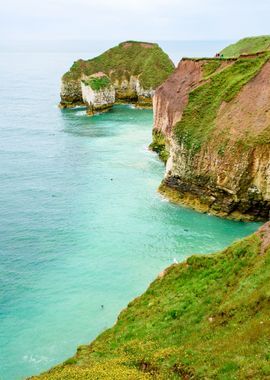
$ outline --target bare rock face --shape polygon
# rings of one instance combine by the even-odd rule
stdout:
[[[137,101],[137,92],[136,90],[138,78],[135,76],[131,76],[128,78],[118,78],[113,80],[113,84],[115,89],[117,102],[126,102],[127,100],[131,102]]]
[[[153,99],[154,121],[154,129],[162,133],[167,136],[170,136],[172,128],[181,118],[182,113],[188,101],[188,95],[192,88],[198,85],[202,77],[202,71],[203,61],[198,61],[182,60],[172,75],[157,89]]]
[[[269,53],[246,56],[231,60],[222,60],[218,68],[208,75],[204,75],[209,64],[213,65],[213,60],[183,60],[166,82],[157,89],[154,98],[154,135],[163,134],[170,156],[167,161],[165,178],[160,188],[161,192],[177,202],[182,203],[201,211],[236,219],[247,220],[264,220],[269,218],[270,204],[270,60]]]
[[[110,80],[108,76],[101,72],[92,75],[85,79],[81,81],[82,97],[83,101],[87,106],[87,113],[91,115],[97,112],[108,110],[110,108],[111,108],[115,101],[115,89]]]
[[[60,103],[60,108],[66,108],[84,105],[82,94],[81,82],[77,80],[73,80],[69,81],[62,81],[61,84],[61,98],[65,100],[63,104]]]
[[[204,82],[203,73],[203,67],[210,61],[207,59],[202,59],[194,60],[193,59],[182,59],[173,73],[163,84],[156,89],[153,99],[154,123],[154,130],[161,132],[168,137],[171,136],[172,128],[177,122],[181,120],[182,114],[189,99],[189,93],[198,86]],[[220,62],[219,70],[220,70],[229,65],[234,60],[228,59]]]

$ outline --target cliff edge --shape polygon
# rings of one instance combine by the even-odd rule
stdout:
[[[89,60],[79,60],[74,63],[68,72],[63,75],[61,86],[61,98],[60,107],[65,108],[80,105],[87,105],[90,114],[101,109],[109,108],[114,102],[135,103],[141,106],[152,106],[152,97],[156,88],[174,71],[174,65],[168,56],[157,44],[145,42],[130,41],[126,41],[108,50],[99,56]],[[93,76],[100,76],[100,72],[105,79],[107,76],[107,86],[100,87],[97,80],[93,87]]]
[[[159,190],[174,201],[190,206],[198,210],[235,219],[248,220],[268,220],[270,208],[270,52],[266,51],[227,59],[210,58],[194,59],[183,59],[173,74],[156,90],[153,102],[154,106],[154,123],[152,148],[158,152],[167,161],[165,178]]]
[[[133,301],[121,313],[114,327],[104,332],[92,344],[79,347],[75,356],[64,363],[31,380],[100,379],[114,380],[129,379],[207,379],[212,380],[238,379],[268,379],[270,375],[270,357],[269,353],[270,335],[269,309],[270,303],[269,287],[270,253],[270,224],[266,223],[254,234],[233,244],[223,251],[212,255],[190,256],[185,263],[175,264],[160,274],[144,294]]]
[[[254,54],[259,52],[264,51],[270,50],[270,37],[269,35],[265,35],[263,36],[249,37],[241,39],[235,43],[228,46],[223,49],[223,50],[219,53],[225,57],[239,57],[240,55],[247,54]]]

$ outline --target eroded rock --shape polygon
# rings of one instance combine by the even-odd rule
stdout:
[[[269,219],[270,201],[270,53],[261,53],[243,57],[219,61],[211,59],[192,60],[186,59],[182,60],[173,74],[156,91],[154,98],[154,133],[160,133],[164,136],[165,144],[170,156],[167,162],[166,173],[161,189],[163,194],[198,210],[236,219],[249,220],[264,220]],[[206,75],[206,70],[209,73],[209,65],[213,66],[215,70]]]

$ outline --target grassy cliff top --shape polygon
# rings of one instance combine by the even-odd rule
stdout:
[[[226,57],[237,57],[241,55],[242,54],[253,54],[258,52],[265,51],[270,49],[270,35],[266,35],[264,36],[250,37],[244,38],[235,43],[230,45],[222,50],[221,53],[222,54]]]
[[[171,266],[154,281],[145,293],[131,302],[120,315],[115,326],[101,334],[90,346],[81,346],[74,357],[68,360],[63,364],[40,376],[32,379],[48,380],[81,379],[113,379],[117,380],[132,379],[212,379],[219,380],[266,379],[270,378],[270,320],[269,316],[270,300],[270,227],[268,223],[254,234],[233,244],[223,251],[212,255],[191,256],[186,262]]]
[[[145,89],[150,88],[155,88],[159,85],[171,74],[174,69],[174,65],[166,53],[156,44],[144,42],[126,41],[108,50],[99,56],[89,60],[79,60],[75,62],[67,73],[62,77],[63,81],[77,80],[80,79],[83,74],[88,76],[97,72],[101,71],[110,76],[112,80],[119,79],[128,79],[132,75],[140,75],[140,79],[141,83]]]
[[[107,87],[110,87],[112,83],[111,82],[110,78],[106,75],[105,74],[103,75],[99,75],[97,76],[93,75],[86,79],[82,80],[82,81],[86,86],[90,86],[94,91],[98,91]]]

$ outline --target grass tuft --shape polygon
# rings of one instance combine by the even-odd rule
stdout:
[[[93,90],[98,91],[105,88],[110,86],[111,84],[111,82],[109,78],[105,75],[104,76],[98,77],[91,77],[83,81],[84,84],[90,86]]]
[[[165,163],[166,163],[169,157],[169,152],[167,148],[166,147],[166,141],[165,137],[162,132],[155,130],[153,130],[152,137],[152,142],[149,146],[150,149],[157,153],[160,159]]]

